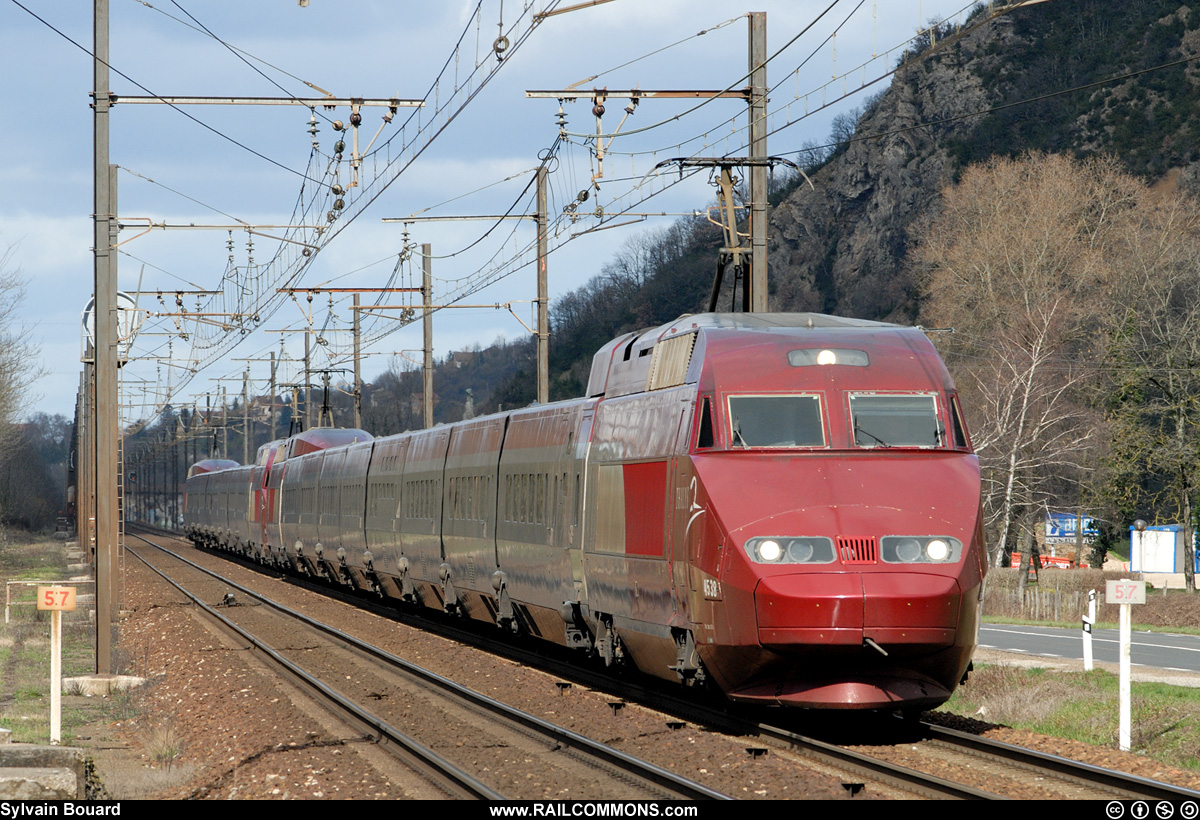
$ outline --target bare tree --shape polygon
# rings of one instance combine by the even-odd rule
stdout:
[[[24,296],[25,281],[13,263],[11,247],[0,255],[0,435],[11,436],[21,407],[30,405],[29,386],[42,374],[36,359],[37,350],[30,337],[29,327],[22,321],[20,311]]]
[[[28,471],[42,466],[36,458],[32,464],[29,455],[32,446],[24,438],[24,430],[17,424],[22,409],[31,405],[30,386],[41,374],[28,326],[22,321],[20,311],[24,295],[24,281],[13,262],[13,248],[0,254],[0,468],[17,488],[34,486]],[[0,519],[11,519],[14,511],[11,507],[13,496],[8,492],[0,501]]]
[[[600,275],[609,288],[622,298],[631,298],[634,293],[644,285],[652,270],[654,263],[654,249],[656,238],[643,233],[635,235],[626,240],[611,260],[603,265]]]
[[[937,338],[959,380],[981,464],[986,520],[997,566],[1013,548],[1019,528],[1028,532],[1047,504],[1053,487],[1077,480],[1095,428],[1080,390],[1093,353],[1092,341],[1106,306],[1097,297],[1107,292],[1114,274],[1109,252],[1136,202],[1133,192],[1139,185],[1109,161],[1074,162],[1061,156],[1031,155],[1017,160],[999,159],[968,169],[957,186],[946,191],[942,213],[920,232],[914,254],[923,293],[922,321],[935,326],[952,326],[956,332]]]

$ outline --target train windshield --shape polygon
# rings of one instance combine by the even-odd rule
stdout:
[[[820,447],[825,445],[825,433],[822,417],[820,397],[816,395],[758,395],[758,396],[729,396],[731,432],[730,443],[735,448],[758,447]]]
[[[937,414],[935,394],[902,395],[890,394],[851,394],[849,400],[855,446],[863,447],[936,447],[944,444],[944,433]]]

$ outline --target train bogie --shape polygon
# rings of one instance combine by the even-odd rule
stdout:
[[[733,700],[822,708],[919,708],[942,703],[965,674],[974,648],[984,564],[977,461],[970,448],[952,381],[928,340],[915,329],[811,315],[708,315],[621,337],[596,353],[586,399],[519,410],[348,446],[344,431],[312,431],[273,449],[281,458],[253,473],[241,467],[189,478],[188,528],[196,541],[238,549],[257,535],[261,555],[287,554],[286,562],[331,581],[497,625],[688,684],[711,682]],[[282,501],[244,502],[240,522],[229,498],[240,483],[244,494],[277,491]]]

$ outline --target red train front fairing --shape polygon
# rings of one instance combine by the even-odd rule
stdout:
[[[903,701],[906,707],[942,703],[962,677],[974,646],[982,568],[979,542],[979,475],[977,458],[963,452],[878,450],[867,453],[750,454],[727,452],[693,457],[693,465],[713,520],[700,537],[719,539],[721,544],[694,544],[693,555],[720,553],[719,584],[719,600],[712,605],[714,641],[704,653],[706,664],[732,699],[842,708],[878,708]],[[963,545],[957,559],[942,563],[901,563],[893,550],[888,561],[880,546],[898,536],[935,537]],[[797,537],[829,539],[831,552],[811,563],[755,560],[746,544]]]

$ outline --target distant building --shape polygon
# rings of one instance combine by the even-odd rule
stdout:
[[[460,351],[450,353],[449,360],[454,363],[456,368],[461,368],[464,363],[471,363],[479,356],[478,352],[466,351]]]
[[[1131,551],[1130,570],[1134,572],[1173,573],[1184,573],[1184,549],[1187,537],[1185,525],[1180,524],[1148,526],[1145,531],[1140,533],[1130,526]],[[1191,535],[1195,543],[1195,533]]]

